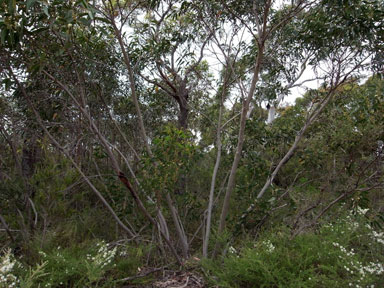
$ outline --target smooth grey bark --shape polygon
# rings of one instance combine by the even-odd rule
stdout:
[[[228,214],[231,195],[234,189],[237,169],[241,158],[241,154],[244,141],[245,124],[247,119],[247,115],[252,98],[256,88],[256,84],[258,80],[263,60],[263,55],[267,39],[280,28],[288,23],[291,19],[305,8],[313,4],[315,1],[308,1],[306,4],[304,0],[297,1],[288,14],[278,23],[271,27],[268,26],[268,18],[272,2],[271,0],[265,1],[264,9],[264,13],[262,16],[262,23],[259,23],[258,16],[255,8],[254,10],[255,18],[258,34],[254,34],[251,28],[249,31],[254,37],[258,46],[258,52],[253,72],[253,76],[250,88],[247,97],[243,103],[241,115],[237,146],[234,158],[232,165],[222,209],[218,232],[222,233],[225,228],[226,218]],[[233,14],[236,18],[236,13]],[[242,23],[244,24],[248,27],[246,23]]]
[[[218,118],[216,138],[216,149],[217,149],[215,165],[213,171],[212,176],[209,196],[209,200],[207,212],[206,227],[204,236],[203,241],[203,257],[208,257],[208,248],[211,229],[212,215],[214,196],[215,187],[218,170],[220,165],[221,157],[222,146],[221,139],[221,127],[223,108],[223,100],[224,96],[222,95],[220,103],[219,118]]]
[[[134,103],[138,119],[139,125],[139,130],[141,134],[147,152],[150,157],[153,158],[153,154],[148,142],[148,139],[139,103],[136,92],[135,81],[133,70],[131,66],[130,59],[125,47],[122,37],[121,32],[117,27],[113,17],[111,17],[115,35],[118,41],[123,54],[123,59],[128,71],[128,76],[130,84],[132,99]]]
[[[242,109],[238,139],[235,155],[233,161],[225,195],[221,213],[219,227],[218,232],[222,233],[225,227],[226,219],[227,215],[228,215],[231,196],[234,189],[237,169],[241,158],[241,154],[243,146],[245,135],[245,127],[247,116],[248,109],[256,88],[256,84],[258,80],[263,58],[264,48],[264,41],[263,36],[259,43],[259,48],[257,57],[253,73],[253,76],[250,88],[246,99],[243,104]]]
[[[188,239],[186,234],[184,228],[177,210],[171,198],[170,193],[167,193],[166,198],[167,203],[170,210],[171,214],[179,239],[181,243],[181,246],[184,259],[188,259],[189,257],[189,248]]]
[[[206,226],[205,230],[203,234],[203,257],[208,257],[208,248],[210,236],[212,219],[212,214],[214,199],[214,194],[217,176],[220,164],[221,158],[222,146],[221,137],[221,133],[223,128],[222,124],[222,120],[224,105],[224,100],[227,90],[229,83],[228,83],[230,76],[234,71],[233,67],[227,57],[227,63],[226,72],[224,76],[224,80],[222,90],[220,97],[220,104],[216,135],[216,147],[217,151],[215,164],[212,175],[211,182],[209,197],[209,201],[207,211]]]

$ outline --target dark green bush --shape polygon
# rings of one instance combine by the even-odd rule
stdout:
[[[245,247],[241,248],[229,247],[229,255],[216,261],[203,261],[203,268],[211,284],[221,287],[321,287],[381,287],[384,283],[382,279],[384,272],[383,268],[384,256],[384,235],[372,229],[365,215],[366,211],[359,209],[356,215],[350,213],[336,222],[322,227],[317,231],[303,234],[291,239],[287,230],[283,229],[274,233],[265,234],[257,242],[246,243]]]

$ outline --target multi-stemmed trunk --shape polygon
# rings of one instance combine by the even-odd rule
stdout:
[[[148,155],[153,159],[153,154],[149,144],[143,119],[136,92],[134,74],[129,55],[125,47],[121,31],[117,27],[114,17],[111,17],[115,34],[123,54],[123,59],[128,71],[128,76],[130,84],[132,98],[135,106],[138,117],[141,136],[142,136]],[[172,218],[181,246],[183,257],[188,259],[189,255],[189,249],[188,240],[178,212],[168,192],[167,193],[166,198],[168,207],[171,213]],[[180,106],[180,116],[179,118],[180,128],[187,130],[188,110],[187,104],[188,96],[188,91],[185,86],[182,86],[182,92],[178,102]],[[170,236],[165,232],[168,232],[168,225],[160,209],[157,210],[159,215],[158,220],[160,223],[160,229],[162,229],[162,234]],[[185,189],[185,184],[181,186],[181,194]],[[165,240],[169,242],[169,239]]]

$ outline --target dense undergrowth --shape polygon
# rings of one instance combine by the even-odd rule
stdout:
[[[140,267],[145,265],[144,252],[146,248],[135,246],[117,244],[119,243],[108,244],[101,240],[100,241],[88,242],[64,247],[58,246],[51,249],[41,250],[36,247],[30,252],[35,254],[33,263],[23,257],[15,257],[10,249],[4,251],[3,255],[0,262],[0,288],[14,287],[119,287],[119,280],[129,275],[135,275]],[[144,283],[150,281],[150,279],[141,279],[135,282]]]
[[[227,253],[214,260],[203,260],[193,265],[185,265],[194,273],[204,274],[207,287],[373,287],[384,287],[384,233],[378,231],[371,219],[369,210],[358,208],[345,213],[335,221],[323,224],[312,231],[293,237],[287,228],[281,227],[260,234],[255,240],[248,237],[246,241],[228,247]],[[30,245],[29,258],[14,256],[10,249],[3,251],[0,262],[0,288],[15,287],[126,287],[147,287],[160,275],[155,274],[129,281],[121,281],[122,279],[139,274],[142,269],[146,269],[148,256],[156,248],[149,245],[145,247],[126,242],[106,244],[103,240],[64,246],[53,246],[55,241],[53,236],[51,243],[41,250],[37,242]]]
[[[210,283],[222,287],[371,287],[382,287],[384,283],[384,232],[378,233],[372,227],[367,217],[368,210],[359,209],[355,214],[349,214],[332,223],[325,224],[313,232],[300,235],[292,239],[286,229],[282,228],[271,232],[265,233],[256,241],[248,241],[238,247],[230,247],[228,256],[216,261],[203,261],[203,268]]]

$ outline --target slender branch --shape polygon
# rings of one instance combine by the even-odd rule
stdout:
[[[305,5],[302,5],[304,1],[305,0],[299,0],[296,6],[294,6],[284,18],[279,22],[275,25],[271,27],[267,33],[267,36],[271,34],[277,30],[278,29],[286,25],[291,19],[297,15],[306,8],[316,2],[317,1],[314,1],[310,2]]]
[[[127,188],[131,193],[132,196],[136,202],[139,208],[154,227],[158,228],[158,224],[155,220],[149,213],[138,196],[138,195],[131,185],[127,178],[125,176],[123,172],[119,172],[118,176],[120,180]],[[174,256],[179,264],[183,266],[183,264],[177,252],[174,247],[170,241],[164,233],[162,229],[158,229],[158,230],[161,235]]]
[[[15,242],[15,240],[11,232],[11,231],[8,226],[5,220],[1,214],[0,216],[0,221],[2,224],[4,228],[12,242]]]
[[[136,192],[132,187],[130,183],[121,170],[113,153],[112,154],[111,146],[107,139],[102,135],[94,123],[92,119],[85,109],[81,107],[75,96],[70,91],[67,86],[47,72],[43,70],[46,75],[53,80],[65,91],[66,91],[76,104],[80,110],[90,123],[92,129],[98,136],[109,157],[120,180],[126,187],[130,192],[137,205],[142,212],[151,223],[157,228],[159,228],[158,224],[154,218],[150,214],[147,210],[138,196]],[[182,263],[177,253],[164,231],[160,229],[160,233],[166,242],[172,253],[180,264]],[[126,227],[120,220],[119,221]]]
[[[357,64],[347,73],[342,77],[341,77],[339,68],[335,76],[336,79],[334,85],[331,87],[326,95],[312,113],[309,114],[307,120],[305,124],[298,133],[293,144],[285,155],[280,161],[272,173],[269,177],[261,190],[257,196],[257,198],[261,198],[267,190],[272,183],[280,169],[292,156],[304,134],[306,131],[317,118],[324,109],[332,97],[339,87],[343,85],[347,80],[349,76],[354,71],[365,61],[366,57]],[[252,203],[249,209],[253,209],[254,205]]]
[[[234,189],[236,176],[238,165],[240,161],[245,135],[245,126],[250,103],[255,92],[256,88],[256,83],[258,82],[261,69],[265,45],[266,20],[269,12],[269,7],[272,1],[267,1],[265,11],[263,32],[260,36],[260,41],[258,45],[258,52],[254,67],[253,75],[251,85],[247,97],[243,103],[240,124],[239,132],[236,150],[233,162],[232,163],[231,172],[229,178],[226,192],[224,200],[220,217],[219,230],[218,228],[219,233],[222,233],[225,227],[226,220],[229,210],[229,206],[232,193]],[[217,244],[215,248],[218,248]]]
[[[54,138],[47,129],[43,123],[38,113],[28,98],[29,104],[35,115],[37,119],[38,123],[43,129],[54,145],[68,158],[87,184],[111,214],[116,221],[123,230],[128,233],[129,237],[137,237],[120,219],[115,212],[96,187],[92,183],[82,170],[77,164],[71,156],[65,150]]]
[[[200,63],[202,60],[204,56],[204,50],[206,45],[212,36],[214,32],[212,30],[204,41],[203,44],[200,49],[200,55],[198,60],[190,67],[189,67],[185,73],[184,80],[186,80],[189,75],[192,71],[196,69],[196,68]]]
[[[124,42],[122,38],[121,31],[119,31],[116,25],[115,19],[111,16],[111,22],[114,29],[115,35],[118,41],[121,50],[123,55],[123,59],[128,71],[128,75],[132,97],[135,107],[139,122],[140,132],[143,139],[146,150],[148,154],[152,157],[153,155],[152,151],[148,142],[148,139],[141,111],[136,93],[135,80],[132,67],[131,66],[131,61],[127,51],[126,50]]]
[[[140,75],[143,79],[152,84],[159,87],[160,88],[166,93],[174,98],[176,98],[176,97],[175,93],[169,90],[166,86],[162,84],[157,81],[153,80],[146,76],[141,73],[140,74]]]
[[[221,124],[222,120],[223,108],[224,97],[226,92],[227,86],[227,81],[230,73],[227,72],[224,79],[223,87],[220,99],[220,103],[219,116],[217,125],[216,140],[216,145],[217,153],[215,165],[213,171],[211,180],[211,184],[209,196],[209,201],[207,210],[207,214],[206,227],[203,242],[203,257],[208,257],[208,247],[211,229],[212,215],[213,205],[214,199],[214,195],[216,180],[221,159],[221,152],[222,148],[221,137]]]
[[[135,156],[137,160],[140,160],[140,157],[136,151],[129,142],[125,134],[121,129],[117,122],[114,118],[102,94],[103,93],[99,93],[100,97],[101,98],[104,105],[108,112],[108,114],[110,118],[114,124],[120,134],[124,140]]]
[[[28,200],[31,205],[33,211],[35,216],[34,222],[34,226],[36,226],[37,225],[38,217],[37,211],[33,202],[31,198],[29,197],[28,196]]]

